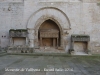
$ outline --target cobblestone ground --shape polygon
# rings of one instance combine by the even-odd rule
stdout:
[[[24,56],[18,55],[8,55],[0,57],[0,75],[100,75],[100,57],[94,57],[86,56],[82,57],[78,56],[71,56],[67,57],[66,55],[66,57],[58,56],[28,56],[22,55]]]

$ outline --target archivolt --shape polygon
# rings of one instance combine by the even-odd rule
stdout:
[[[45,15],[45,14],[38,14],[39,12],[51,9],[55,10],[63,14],[62,14],[66,19],[67,22],[67,21],[69,26],[67,29],[70,29],[70,27],[71,25],[70,25],[70,22],[69,19],[67,16],[63,11],[55,7],[44,7],[39,9],[40,9],[35,12],[31,15],[31,17],[29,18],[29,21],[28,21],[27,28],[32,28],[32,29],[35,29],[35,27],[37,27],[37,22],[40,22],[38,20],[41,19],[42,16],[42,20],[43,18],[48,18],[49,19],[49,18],[54,18],[55,20],[58,21],[63,29],[64,28],[63,25],[62,25],[63,21],[59,22],[59,21],[55,15],[53,15],[52,13],[50,13],[51,15]],[[60,18],[60,15],[59,15],[59,18]],[[41,15],[39,16],[39,15]],[[37,14],[38,14],[38,15]],[[51,15],[52,15],[52,16]],[[44,16],[44,17],[43,17]],[[62,23],[61,22],[62,22]]]

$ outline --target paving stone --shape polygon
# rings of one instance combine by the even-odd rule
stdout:
[[[73,72],[65,72],[65,75],[75,75],[75,73]]]
[[[66,75],[64,71],[63,72],[59,71],[60,72],[56,72],[56,75]]]
[[[100,59],[98,58],[86,57],[88,58],[84,57],[83,58],[79,57],[57,57],[47,56],[49,57],[41,56],[27,56],[11,55],[8,55],[0,57],[0,75],[100,75],[100,61],[99,61]],[[15,71],[13,72],[5,71],[5,68],[12,69],[17,69],[15,68],[22,69],[23,67],[24,71],[15,72]],[[26,67],[28,69],[33,68],[31,69],[35,69],[35,70],[31,71],[26,71]],[[52,69],[52,71],[46,71],[43,69]],[[36,69],[40,69],[40,71],[35,71],[37,70]],[[68,70],[68,68],[71,69],[73,70]],[[54,68],[54,72],[53,70]],[[56,69],[58,70],[55,70]]]
[[[35,75],[46,75],[46,72],[35,72]]]
[[[56,75],[56,73],[54,72],[46,72],[46,75]]]
[[[3,75],[17,75],[16,72],[7,72]],[[22,73],[22,75],[23,75],[23,74]]]

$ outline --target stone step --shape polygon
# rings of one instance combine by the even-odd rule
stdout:
[[[64,53],[6,53],[9,55],[24,55],[37,56],[70,56],[70,54]]]
[[[92,55],[84,52],[74,52],[73,55]]]
[[[34,49],[34,52],[37,53],[65,53],[67,52],[63,49],[51,48],[53,47],[49,48],[51,47],[44,47],[46,48],[42,47],[39,49]]]
[[[73,56],[71,57],[82,56],[93,56],[91,55],[73,55],[66,53],[6,53],[9,55],[22,55],[35,56],[57,56],[68,57]]]
[[[0,52],[0,56],[3,56],[8,54],[5,52]]]
[[[63,50],[35,50],[34,53],[67,53]]]

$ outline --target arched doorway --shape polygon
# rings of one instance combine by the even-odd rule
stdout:
[[[39,48],[40,46],[39,47],[40,43],[40,39],[38,34],[40,33],[38,32],[40,27],[44,21],[48,20],[49,19],[55,22],[59,28],[60,32],[59,34],[60,34],[59,38],[60,36],[59,45],[60,43],[59,47],[60,46],[59,48],[64,48],[64,40],[65,42],[66,38],[64,38],[64,32],[66,32],[66,30],[70,29],[71,25],[70,26],[70,21],[68,17],[65,12],[64,13],[61,9],[54,7],[45,7],[41,8],[34,12],[30,17],[28,21],[27,27],[28,31],[28,39],[31,41],[29,43],[31,44],[29,45],[30,47]],[[62,18],[59,18],[59,14],[61,17]],[[48,13],[48,14],[45,13],[49,12]],[[53,14],[56,13],[58,14]]]
[[[61,35],[60,30],[57,24],[52,20],[48,19],[49,20],[44,21],[39,28],[38,33],[39,46],[42,47],[52,47],[56,48],[60,46],[60,42],[61,38],[60,33]]]

